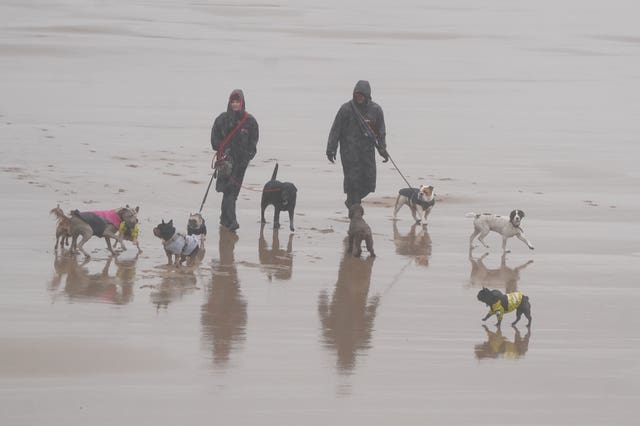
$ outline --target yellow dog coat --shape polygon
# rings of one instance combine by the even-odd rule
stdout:
[[[511,312],[517,309],[520,305],[522,303],[523,295],[521,292],[513,292],[507,294],[508,301],[508,305],[505,309],[502,305],[501,301],[499,300],[491,306],[490,314],[495,314],[500,320],[504,314]]]
[[[138,238],[139,230],[139,226],[137,222],[132,229],[126,226],[126,222],[122,221],[119,227],[119,231],[120,235],[125,236],[129,236],[134,240]]]

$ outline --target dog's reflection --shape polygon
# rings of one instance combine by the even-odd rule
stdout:
[[[337,351],[337,363],[338,371],[347,374],[354,370],[358,353],[369,348],[376,313],[380,299],[378,295],[368,298],[373,263],[375,258],[370,256],[365,259],[357,258],[345,253],[341,261],[338,273],[338,278],[332,298],[330,300],[326,290],[321,292],[318,299],[318,311],[322,327],[323,343],[329,348]]]
[[[417,264],[427,267],[432,253],[432,241],[430,237],[426,226],[422,226],[416,223],[412,225],[409,232],[404,235],[399,232],[396,220],[393,223],[393,235],[397,254],[413,258]]]
[[[264,231],[265,223],[261,224],[259,241],[258,245],[259,255],[259,261],[270,282],[274,277],[278,280],[289,280],[292,276],[293,257],[292,250],[293,239],[294,233],[289,233],[286,250],[280,248],[279,232],[278,228],[273,230],[271,248],[269,249],[266,239],[264,237]]]
[[[487,268],[483,261],[488,254],[487,252],[479,258],[474,258],[470,249],[469,252],[469,260],[471,264],[470,283],[471,287],[481,287],[485,286],[491,288],[504,288],[508,293],[517,291],[521,271],[534,261],[530,260],[514,268],[508,267],[506,263],[506,255],[502,254],[500,267],[496,269]]]
[[[198,269],[206,253],[206,249],[201,246],[196,255],[191,261],[191,265],[184,265],[178,268],[171,266],[163,265],[163,270],[160,277],[160,284],[153,286],[156,288],[150,294],[151,301],[156,307],[158,311],[163,308],[168,309],[169,304],[180,299],[186,295],[198,289],[197,284],[198,280],[195,273]]]
[[[160,284],[155,286],[155,289],[150,294],[151,301],[156,307],[159,312],[163,307],[166,311],[170,303],[182,299],[185,295],[189,294],[198,289],[195,271],[198,265],[196,264],[193,266],[185,266],[178,268],[168,268],[162,272],[160,279]],[[198,251],[198,256],[204,256],[204,247]]]
[[[82,262],[78,262],[78,256],[66,252],[57,253],[54,262],[54,275],[51,281],[50,290],[59,294],[58,290],[64,279],[64,286],[61,293],[65,295],[72,300],[89,300],[115,304],[128,304],[133,298],[133,289],[135,280],[138,255],[133,258],[121,259],[115,256],[108,257],[102,269],[97,272],[91,272],[88,265],[96,265],[97,261],[84,257]],[[114,276],[109,274],[112,263],[116,265],[117,269]]]
[[[247,304],[241,293],[234,255],[234,249],[238,238],[236,234],[221,227],[219,231],[219,261],[212,261],[212,279],[206,290],[207,294],[207,301],[201,308],[201,318],[203,341],[211,347],[213,363],[217,365],[224,365],[228,362],[231,352],[236,349],[245,339],[245,332],[247,321]]]
[[[475,357],[478,359],[493,359],[501,357],[508,359],[516,360],[525,355],[528,350],[531,332],[529,327],[524,337],[522,337],[517,327],[512,327],[515,331],[514,340],[510,341],[503,336],[500,328],[496,328],[495,332],[490,331],[488,327],[484,325],[483,326],[487,334],[487,341],[480,344],[475,345]]]

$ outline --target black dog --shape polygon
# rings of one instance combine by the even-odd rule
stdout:
[[[516,310],[516,319],[511,325],[515,325],[520,319],[523,313],[527,317],[528,321],[527,327],[531,326],[531,308],[528,296],[523,295],[521,292],[515,292],[504,294],[498,290],[490,290],[484,287],[477,293],[477,299],[489,306],[489,311],[482,321],[486,320],[490,317],[495,314],[498,319],[496,326],[500,326],[504,314]]]
[[[200,241],[201,245],[203,245],[207,234],[207,230],[204,218],[202,216],[200,213],[192,213],[189,217],[187,227],[187,235],[193,235],[200,236]]]
[[[297,189],[293,183],[287,182],[281,182],[276,179],[278,168],[278,164],[276,163],[271,179],[264,185],[261,202],[261,222],[266,223],[264,213],[267,206],[274,205],[274,228],[280,228],[279,217],[281,211],[288,211],[290,223],[290,230],[294,232],[294,212],[296,204]]]
[[[186,259],[190,265],[194,263],[196,255],[200,248],[200,237],[193,235],[186,236],[180,233],[177,233],[172,220],[166,223],[163,221],[153,229],[153,234],[163,240],[163,245],[168,261],[169,265],[173,264],[179,267]],[[172,256],[176,259],[172,263]]]

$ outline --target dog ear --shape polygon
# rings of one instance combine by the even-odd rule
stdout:
[[[173,224],[173,220],[171,219],[168,223],[168,225],[172,226]]]
[[[135,210],[136,213],[138,213],[140,208],[138,207],[140,206],[136,206],[134,210]]]

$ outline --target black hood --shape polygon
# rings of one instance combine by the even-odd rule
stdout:
[[[227,107],[227,113],[231,113],[235,112],[231,109],[231,102],[232,98],[237,97],[239,97],[241,101],[241,110],[237,112],[237,116],[241,117],[244,115],[246,108],[246,104],[244,95],[242,90],[240,89],[234,89],[231,93],[229,97]]]
[[[369,82],[365,80],[359,80],[356,84],[353,91],[354,95],[356,94],[354,93],[360,93],[364,95],[367,100],[367,101],[371,101],[371,90]],[[354,96],[354,100],[355,102],[355,98]]]

